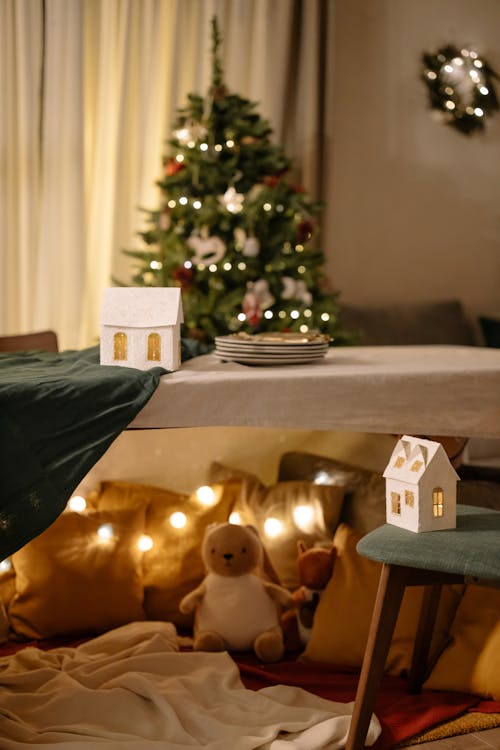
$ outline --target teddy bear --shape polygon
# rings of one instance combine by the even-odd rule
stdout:
[[[322,547],[315,547],[307,548],[303,541],[298,541],[297,546],[298,553],[297,562],[301,586],[293,592],[293,597],[296,608],[298,635],[302,645],[306,645],[310,638],[315,612],[320,599],[321,595],[332,575],[337,552],[333,544],[329,549]]]
[[[284,641],[280,623],[280,613],[285,608],[293,606],[293,598],[288,590],[257,575],[256,571],[264,567],[264,549],[255,527],[226,523],[210,524],[206,529],[202,545],[202,557],[208,572],[201,584],[182,599],[179,605],[180,611],[185,614],[195,612],[193,649],[199,651],[244,651],[253,649],[258,658],[264,662],[278,661],[284,655]]]

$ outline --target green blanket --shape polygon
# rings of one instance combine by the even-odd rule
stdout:
[[[64,509],[71,494],[90,469],[147,402],[155,390],[165,370],[159,367],[146,371],[114,366],[100,366],[98,346],[86,350],[57,353],[33,352],[0,354],[0,560],[4,559],[48,527]],[[193,355],[185,351],[186,359]]]

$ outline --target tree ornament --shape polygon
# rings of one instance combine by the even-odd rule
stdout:
[[[247,283],[247,290],[242,301],[242,309],[248,323],[254,327],[258,325],[263,315],[258,298],[254,290],[254,285],[250,282]]]
[[[170,227],[171,221],[170,214],[168,210],[165,210],[161,212],[159,219],[159,228],[163,231],[167,231]]]
[[[270,292],[269,287],[268,281],[264,279],[260,279],[253,283],[253,290],[257,297],[261,309],[265,310],[271,307],[275,303],[275,299]]]
[[[225,256],[226,250],[226,246],[220,237],[215,236],[203,237],[193,234],[188,238],[187,243],[188,247],[194,252],[191,261],[194,265],[202,264],[216,264]]]
[[[231,185],[226,191],[219,199],[221,202],[230,213],[240,213],[243,209],[244,195],[237,192],[235,188]]]
[[[188,292],[192,288],[194,281],[194,274],[192,268],[187,268],[183,266],[179,266],[172,272],[172,276],[179,286],[181,287],[182,291]]]
[[[173,176],[183,169],[185,169],[185,165],[181,162],[177,161],[176,159],[172,157],[166,161],[165,166],[165,171],[167,176]]]
[[[257,238],[253,236],[250,236],[245,239],[243,246],[242,254],[247,257],[258,257],[260,250],[260,244]]]
[[[479,130],[484,130],[487,117],[493,115],[499,107],[493,81],[499,77],[488,63],[473,50],[465,47],[461,49],[451,44],[439,49],[434,53],[424,53],[422,57],[423,69],[420,77],[427,86],[430,108],[439,114],[441,121],[467,135]]]
[[[311,305],[313,301],[312,293],[308,289],[305,282],[302,280],[297,280],[291,277],[283,277],[282,280],[283,285],[282,298],[285,299],[292,299],[301,301],[304,305]]]
[[[304,243],[311,238],[314,228],[313,222],[309,219],[304,219],[298,223],[297,228],[297,241],[300,243]]]

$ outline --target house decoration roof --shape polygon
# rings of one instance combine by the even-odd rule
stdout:
[[[181,291],[179,287],[111,287],[104,290],[101,318],[101,325],[125,328],[152,328],[175,325],[183,322]]]
[[[397,443],[383,474],[384,478],[397,479],[412,484],[418,484],[421,478],[434,459],[438,456],[442,456],[457,479],[459,478],[452,466],[441,443],[420,438],[404,435]]]

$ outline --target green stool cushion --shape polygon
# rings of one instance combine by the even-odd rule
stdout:
[[[357,547],[359,554],[373,560],[391,565],[395,565],[474,577],[500,580],[500,511],[464,505],[457,505],[457,528],[453,529],[417,533],[386,524],[369,533],[358,542]]]

